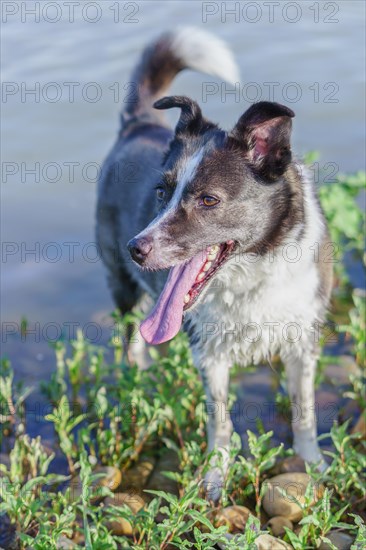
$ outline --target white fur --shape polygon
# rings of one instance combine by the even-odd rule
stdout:
[[[208,74],[217,76],[233,84],[240,80],[239,70],[231,52],[225,42],[206,31],[192,27],[184,27],[179,29],[172,43],[172,49],[187,67]]]
[[[147,226],[136,238],[140,238],[146,236],[153,230],[155,231],[162,227],[166,220],[174,215],[181,201],[184,189],[188,183],[192,180],[199,165],[203,157],[204,151],[201,149],[192,155],[184,165],[184,168],[178,171],[177,180],[177,185],[166,209]]]
[[[204,154],[204,149],[200,149],[194,153],[184,165],[184,167],[179,169],[177,174],[177,178],[178,182],[172,198],[170,202],[168,211],[173,210],[178,207],[182,198],[183,192],[188,183],[190,183],[193,179]]]

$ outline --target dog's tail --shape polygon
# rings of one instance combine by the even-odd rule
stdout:
[[[217,76],[230,83],[236,83],[239,79],[239,73],[237,65],[229,48],[222,40],[205,31],[192,27],[183,27],[174,32],[168,32],[163,34],[155,41],[146,47],[140,61],[132,75],[132,80],[129,84],[132,90],[126,99],[126,106],[122,115],[125,121],[131,118],[136,118],[147,116],[155,119],[161,116],[161,112],[157,112],[152,106],[155,100],[163,96],[177,73],[187,68],[205,73],[213,76]]]

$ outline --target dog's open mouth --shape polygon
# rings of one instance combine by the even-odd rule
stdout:
[[[230,257],[236,246],[235,241],[230,240],[220,244],[214,245],[206,249],[204,253],[200,252],[188,262],[171,268],[166,284],[152,312],[140,326],[140,331],[144,339],[151,344],[158,344],[171,339],[177,334],[181,326],[183,318],[183,313],[193,306],[205,287],[215,274]]]
[[[235,241],[228,241],[220,245],[211,246],[207,251],[206,260],[198,273],[195,281],[191,288],[184,298],[184,305],[183,310],[186,311],[196,302],[202,291],[209,281],[223,264],[225,263],[231,254],[235,247]]]

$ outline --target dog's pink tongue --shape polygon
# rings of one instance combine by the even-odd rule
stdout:
[[[186,264],[171,268],[166,284],[151,314],[144,320],[140,326],[140,332],[144,339],[150,344],[156,345],[171,339],[179,332],[182,323],[184,302],[184,298],[191,288],[205,260],[204,254],[201,251]]]

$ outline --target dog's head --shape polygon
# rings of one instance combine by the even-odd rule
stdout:
[[[148,227],[128,243],[132,257],[142,267],[153,270],[175,267],[177,281],[185,280],[183,301],[185,310],[195,303],[204,287],[222,265],[231,257],[235,250],[262,252],[272,246],[288,216],[292,196],[287,174],[291,161],[290,141],[292,110],[275,103],[263,102],[252,105],[240,118],[231,132],[226,133],[204,118],[197,103],[186,97],[175,96],[161,99],[154,105],[158,109],[181,108],[181,115],[176,128],[175,135],[165,158],[162,176],[156,187],[157,200],[160,204],[160,212]]]

